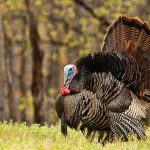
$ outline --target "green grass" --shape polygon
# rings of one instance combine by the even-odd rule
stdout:
[[[16,124],[8,123],[7,123],[3,122],[5,123],[0,123],[0,150],[105,150],[103,149],[112,150],[149,150],[150,148],[150,128],[146,129],[147,139],[144,141],[138,141],[136,140],[125,143],[121,142],[114,143],[112,144],[108,144],[104,147],[100,146],[102,145],[95,142],[90,143],[90,141],[85,138],[80,131],[76,132],[76,131],[69,129],[67,138],[65,138],[61,135],[60,131],[60,127],[59,125],[55,126],[48,127],[48,126],[39,127],[38,125],[34,124],[32,126],[28,127],[28,126],[24,124],[20,124],[14,123]]]

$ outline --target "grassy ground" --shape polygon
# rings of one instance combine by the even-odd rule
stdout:
[[[37,125],[33,125],[29,127],[24,124],[1,123],[0,123],[0,150],[107,150],[150,150],[150,128],[146,129],[147,139],[144,141],[136,141],[138,140],[128,142],[126,143],[122,143],[120,142],[112,144],[108,144],[104,147],[103,147],[99,144],[95,143],[91,143],[83,136],[81,132],[77,132],[70,129],[68,132],[69,135],[65,139],[62,135],[61,136],[59,124],[58,126],[52,126],[50,127],[46,126],[40,127]]]

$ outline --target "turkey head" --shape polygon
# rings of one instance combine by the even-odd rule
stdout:
[[[73,64],[68,64],[70,65],[66,65],[64,68],[64,85],[65,86],[61,87],[60,92],[62,96],[63,96],[73,93],[77,93],[82,92],[80,91],[84,89],[85,81],[87,80],[88,76],[88,72],[89,72],[86,66],[85,68],[85,65],[79,66],[77,66]]]

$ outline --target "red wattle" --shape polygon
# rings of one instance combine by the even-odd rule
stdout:
[[[71,93],[71,91],[64,86],[60,88],[60,92],[62,96],[63,96],[67,95]]]

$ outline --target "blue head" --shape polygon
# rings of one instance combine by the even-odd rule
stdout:
[[[69,88],[69,86],[72,80],[77,73],[77,67],[76,66],[72,64],[69,64],[65,66],[64,69],[64,86],[67,88]]]

